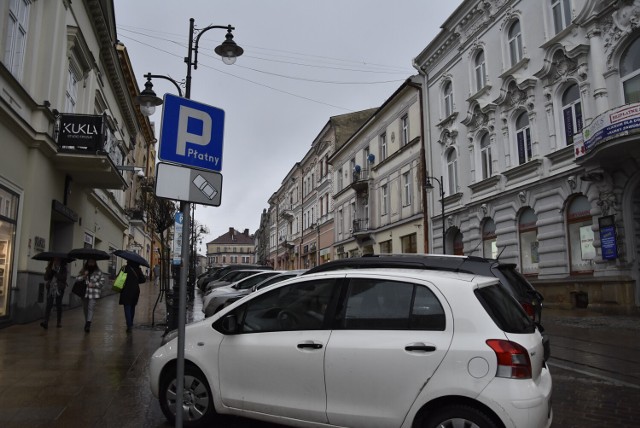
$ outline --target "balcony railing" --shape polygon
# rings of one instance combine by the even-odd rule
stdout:
[[[367,169],[361,169],[353,172],[353,178],[350,186],[357,192],[362,192],[368,190],[370,171]]]
[[[360,237],[369,236],[370,229],[369,228],[369,219],[357,219],[353,221],[351,232],[351,235],[356,238]]]

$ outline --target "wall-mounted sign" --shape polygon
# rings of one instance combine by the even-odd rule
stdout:
[[[599,230],[601,245],[602,256],[603,260],[613,260],[618,257],[616,233],[613,214],[608,216],[601,217],[598,219],[599,225]]]
[[[626,105],[612,109],[598,116],[591,121],[588,126],[583,127],[581,134],[574,136],[574,153],[576,158],[583,156],[597,145],[617,137],[621,137],[640,132],[640,103]]]
[[[59,128],[57,136],[58,145],[63,149],[83,150],[96,152],[103,149],[105,138],[102,115],[70,114],[61,114],[59,118]]]

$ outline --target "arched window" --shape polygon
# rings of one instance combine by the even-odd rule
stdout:
[[[450,116],[453,112],[453,98],[452,85],[451,81],[447,81],[444,86],[443,90],[443,94],[444,116],[446,117]]]
[[[574,198],[570,204],[567,213],[567,223],[569,239],[570,265],[572,273],[591,273],[593,270],[593,261],[596,255],[596,251],[593,245],[594,235],[592,228],[591,205],[586,196],[581,195]]]
[[[568,27],[571,22],[571,0],[551,0],[551,10],[553,19],[555,34],[561,32],[564,28]]]
[[[640,38],[636,38],[626,49],[621,57],[620,66],[620,73],[623,84],[623,88],[625,103],[633,103],[640,102]]]
[[[515,20],[509,29],[508,36],[509,50],[510,54],[511,66],[513,66],[521,60],[523,56],[523,50],[522,43],[521,28],[519,20]]]
[[[519,232],[520,252],[522,273],[526,275],[538,275],[538,269],[539,258],[538,254],[537,223],[537,217],[533,209],[529,208],[523,210],[519,218],[518,228]]]
[[[458,184],[457,181],[457,155],[455,149],[450,149],[447,154],[447,168],[448,188],[448,192],[450,196],[457,193]]]
[[[476,55],[474,63],[475,76],[476,86],[476,91],[480,91],[486,84],[486,70],[484,50],[480,50]]]
[[[562,98],[564,127],[566,144],[571,146],[573,143],[573,136],[578,133],[582,132],[583,125],[582,120],[581,102],[579,89],[577,84],[573,84],[564,91]]]
[[[482,173],[482,179],[486,179],[492,177],[492,159],[491,144],[489,134],[485,133],[481,138],[480,143],[480,153]]]
[[[523,164],[531,160],[532,154],[531,134],[529,120],[528,116],[526,112],[522,112],[516,119],[516,133],[519,164]]]
[[[483,249],[483,257],[495,259],[498,255],[497,248],[497,239],[495,222],[491,219],[488,219],[484,222],[482,231]]]
[[[455,228],[452,232],[456,231],[455,232],[453,240],[453,254],[456,255],[464,255],[464,251],[463,236],[459,229]]]

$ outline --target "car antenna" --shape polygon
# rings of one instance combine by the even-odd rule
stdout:
[[[459,270],[463,265],[469,258],[469,256],[465,256],[467,257],[464,257],[461,263],[456,267],[455,271],[458,272],[459,272]],[[474,251],[475,252],[482,242],[482,240],[480,240],[476,246],[471,252],[470,254],[473,255]]]
[[[504,251],[505,251],[506,247],[507,246],[504,246],[496,258],[496,260],[497,262]]]

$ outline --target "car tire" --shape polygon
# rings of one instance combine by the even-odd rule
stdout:
[[[212,397],[212,393],[205,376],[200,370],[193,366],[185,364],[184,375],[185,380],[184,385],[183,401],[187,406],[187,410],[184,414],[183,419],[183,426],[189,428],[204,427],[209,426],[211,422],[215,419],[216,414]],[[165,372],[161,379],[160,384],[159,399],[162,412],[171,424],[175,424],[175,412],[176,408],[175,404],[177,379],[175,366]]]
[[[455,427],[476,428],[498,428],[500,425],[494,421],[490,415],[477,408],[465,405],[450,405],[427,416],[424,423],[422,424],[422,428],[451,428]]]

